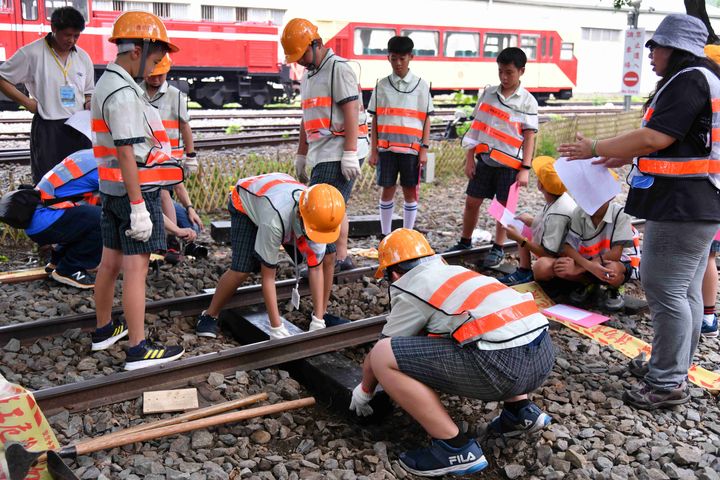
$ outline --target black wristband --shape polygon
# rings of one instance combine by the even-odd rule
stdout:
[[[429,145],[427,144],[421,144],[421,148],[428,149],[429,149]]]
[[[521,165],[522,168],[526,170],[529,170],[533,167],[526,165]]]
[[[186,211],[187,210],[191,208],[195,209],[194,208],[194,207],[192,204],[185,207]]]
[[[186,155],[186,157],[190,158],[194,158],[198,155],[197,154],[196,152],[187,152]]]

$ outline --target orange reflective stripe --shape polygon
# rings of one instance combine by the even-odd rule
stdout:
[[[423,133],[421,129],[394,125],[378,125],[377,129],[378,133],[397,134],[413,136],[419,138],[421,137]]]
[[[164,130],[154,130],[153,133],[157,140],[161,142],[162,143],[169,143],[169,137],[166,131]]]
[[[179,127],[179,121],[177,120],[163,120],[162,123],[165,128],[174,129],[178,129]]]
[[[475,153],[478,154],[483,153],[487,153],[490,149],[488,145],[486,144],[480,144],[475,147]]]
[[[714,98],[712,99],[711,100],[712,109],[713,113],[715,113],[720,112],[720,98]]]
[[[107,156],[117,156],[117,149],[108,147],[97,145],[99,146],[93,146],[93,151],[95,158],[99,158]]]
[[[492,137],[500,141],[516,148],[520,148],[522,146],[523,140],[512,136],[496,129],[490,126],[485,123],[475,120],[472,124],[471,129],[483,132]]]
[[[504,326],[509,323],[523,318],[533,314],[538,313],[537,305],[534,300],[528,300],[523,302],[500,310],[477,319],[469,320],[453,332],[453,338],[460,343],[462,343]]]
[[[66,158],[63,162],[64,165],[71,174],[74,179],[79,178],[83,176],[83,172],[75,162],[71,158]]]
[[[716,143],[720,142],[720,128],[712,128],[711,135],[711,142]]]
[[[472,271],[465,271],[450,278],[434,292],[428,301],[428,303],[434,307],[439,309],[449,296],[466,281],[479,276],[479,273]]]
[[[714,159],[708,159],[686,160],[676,161],[652,158],[640,158],[638,161],[638,167],[641,172],[650,174],[659,175],[679,176],[686,175],[700,175],[710,173],[720,173],[720,160]]]
[[[473,291],[466,299],[463,303],[453,314],[460,314],[478,306],[491,294],[499,291],[504,290],[508,287],[500,283],[491,283],[480,287]]]
[[[145,163],[146,166],[151,166],[163,163],[171,158],[171,157],[161,150],[152,150],[149,154]]]
[[[314,98],[310,98],[306,99],[301,102],[301,108],[304,109],[323,107],[329,107],[332,105],[332,101],[331,97],[316,97]]]
[[[610,249],[611,245],[610,239],[606,238],[590,246],[586,246],[580,245],[578,251],[581,255],[592,256],[599,255],[602,251]]]
[[[183,181],[182,170],[179,166],[175,168],[140,169],[138,173],[139,184],[144,185],[151,184],[163,181]],[[98,173],[99,179],[108,181],[123,182],[122,173],[119,168],[98,167]]]
[[[358,126],[358,135],[361,136],[368,135],[368,126],[365,124]],[[333,135],[340,136],[344,136],[346,132],[342,131],[333,131],[331,132]]]
[[[304,126],[305,130],[309,132],[316,131],[322,129],[330,129],[330,118],[319,118],[310,120],[304,122]]]
[[[522,162],[518,159],[493,148],[490,152],[490,158],[501,164],[513,169],[518,170],[522,167]]]
[[[654,108],[650,107],[651,108],[648,108],[643,117],[644,122],[648,122],[651,118],[654,112]]]
[[[110,133],[109,128],[103,119],[92,119],[91,126],[91,128],[93,132],[102,133]]]
[[[277,185],[282,184],[293,184],[302,185],[302,184],[294,180],[281,179],[277,179],[267,183],[260,188],[255,194],[259,196],[264,195],[268,190]]]
[[[170,138],[169,141],[171,147],[178,147],[179,145],[179,138]]]
[[[54,198],[54,196],[49,194],[43,190],[39,189],[41,200],[46,200]]]
[[[426,113],[417,110],[400,108],[386,107],[377,108],[376,114],[378,115],[399,116],[403,117],[416,118],[424,121],[427,115]]]
[[[51,172],[51,173],[47,178],[48,181],[56,188],[64,184],[63,180],[54,172]]]
[[[631,256],[630,258],[630,262],[631,266],[635,268],[639,267],[641,259],[640,258],[640,257],[635,256]]]
[[[506,122],[510,123],[510,114],[501,109],[486,103],[482,103],[479,108],[479,110],[501,119]]]
[[[245,211],[243,207],[241,199],[238,192],[237,188],[233,188],[231,195],[231,200],[234,208],[239,212],[245,214]]]

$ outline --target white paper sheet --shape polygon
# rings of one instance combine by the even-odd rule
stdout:
[[[81,110],[72,115],[65,123],[67,125],[77,130],[85,135],[88,139],[92,140],[91,127],[91,121],[92,115],[90,110]]]
[[[569,320],[574,321],[579,321],[593,314],[587,311],[560,304],[558,304],[551,307],[545,309],[545,311],[551,314],[560,316]]]
[[[599,165],[594,165],[590,162],[595,159],[569,161],[564,157],[559,157],[554,165],[560,178],[575,201],[587,214],[592,215],[605,203],[613,198],[621,192],[620,184],[612,175],[606,167]]]

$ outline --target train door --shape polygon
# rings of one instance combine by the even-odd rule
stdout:
[[[4,61],[12,55],[17,47],[17,32],[12,27],[0,29],[0,62]],[[15,23],[14,9],[12,4],[13,0],[0,0],[0,24],[11,26]]]
[[[44,6],[40,4],[43,0],[16,0],[16,4],[19,8],[14,9],[14,21],[16,32],[17,49],[32,42],[43,36],[50,30],[45,21],[41,11]]]

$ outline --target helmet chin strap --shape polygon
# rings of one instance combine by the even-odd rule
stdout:
[[[307,69],[312,71],[313,70],[317,69],[317,44],[315,40],[313,40],[311,44],[312,57],[312,61],[306,67]]]
[[[149,50],[149,39],[143,39],[142,54],[141,52],[140,67],[137,75],[134,80],[138,83],[140,83],[143,81],[144,77],[145,64],[146,62]]]

